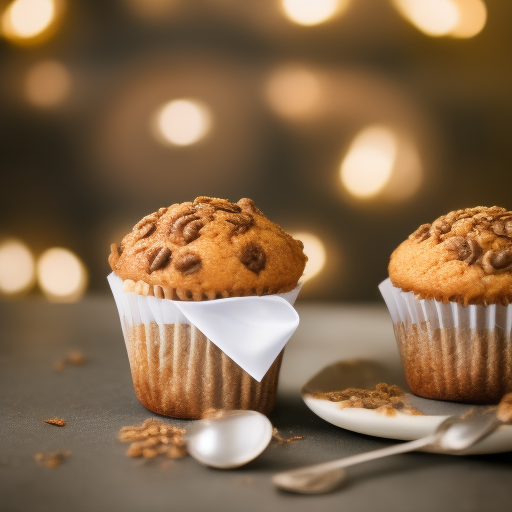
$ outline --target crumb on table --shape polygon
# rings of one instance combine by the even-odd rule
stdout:
[[[153,458],[159,455],[165,455],[170,458],[175,459],[184,457],[187,453],[186,443],[184,437],[186,431],[182,429],[155,419],[149,418],[143,422],[142,426],[125,426],[121,428],[118,434],[119,441],[131,443],[127,450],[126,455],[130,457],[142,457],[148,459]]]

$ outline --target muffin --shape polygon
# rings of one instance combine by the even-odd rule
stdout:
[[[109,263],[113,272],[109,278],[120,312],[135,390],[138,398],[145,407],[159,414],[183,418],[199,418],[210,409],[252,409],[267,414],[273,409],[282,355],[282,350],[260,382],[238,365],[186,318],[176,305],[184,301],[215,301],[237,297],[276,295],[286,298],[296,289],[307,259],[303,252],[303,245],[266,218],[250,199],[244,198],[235,204],[223,199],[199,197],[193,202],[175,204],[144,217],[123,240],[120,247],[112,243]]]
[[[512,212],[497,206],[470,208],[451,212],[438,218],[431,224],[422,225],[392,253],[389,265],[389,279],[380,284],[380,288],[392,316],[396,338],[409,386],[414,393],[422,397],[478,404],[496,404],[504,394],[512,390],[512,235]]]

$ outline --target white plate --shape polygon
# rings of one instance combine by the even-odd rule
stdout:
[[[431,434],[444,419],[451,415],[460,415],[470,410],[487,407],[424,399],[408,393],[408,386],[402,382],[402,378],[374,361],[342,361],[327,367],[309,380],[302,388],[302,397],[307,406],[317,415],[331,424],[359,433],[398,440],[414,440]],[[312,397],[310,393],[319,392],[340,391],[351,387],[363,389],[375,389],[375,385],[380,382],[385,382],[389,384],[398,384],[404,390],[412,406],[421,411],[423,415],[407,415],[400,412],[390,417],[374,410],[356,408],[340,409],[337,403],[322,399]],[[463,454],[486,454],[512,451],[512,425],[500,426],[497,431],[468,450]]]

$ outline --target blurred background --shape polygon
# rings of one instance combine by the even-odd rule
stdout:
[[[165,206],[207,195],[237,200],[249,196],[269,218],[303,241],[309,258],[302,299],[358,301],[379,300],[377,284],[386,277],[390,252],[419,225],[451,210],[480,205],[511,207],[512,163],[512,67],[510,63],[512,2],[497,0],[233,0],[0,0],[0,295],[4,301],[40,295],[52,301],[77,301],[87,293],[109,293],[107,283],[109,246],[123,237],[141,217]]]

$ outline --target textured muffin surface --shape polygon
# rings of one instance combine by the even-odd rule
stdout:
[[[393,285],[407,292],[412,291],[421,299],[433,299],[443,302],[457,302],[464,305],[475,304],[497,304],[508,305],[512,300],[512,212],[500,207],[495,206],[470,208],[451,212],[438,218],[431,224],[425,224],[421,226],[392,253],[389,266],[389,276]]]
[[[109,261],[112,270],[127,283],[133,283],[133,291],[146,295],[159,295],[156,290],[163,289],[162,296],[178,300],[205,300],[223,297],[280,293],[293,290],[302,274],[307,259],[303,252],[303,245],[266,218],[250,199],[242,199],[235,204],[223,199],[199,197],[192,203],[188,202],[163,208],[143,218],[123,240],[120,248],[112,243]]]

